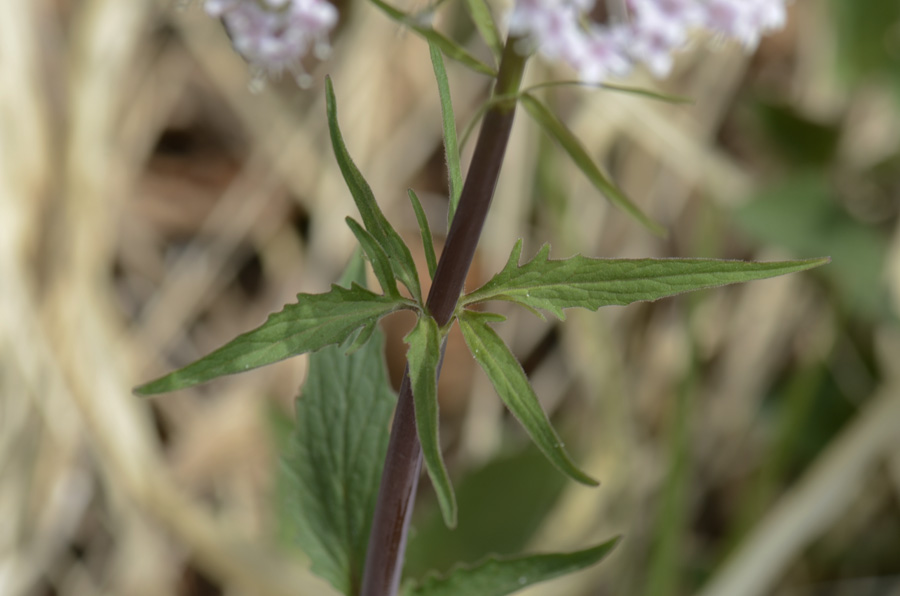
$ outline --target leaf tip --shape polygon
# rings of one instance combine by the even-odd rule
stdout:
[[[564,453],[563,455],[568,465],[567,469],[563,470],[570,478],[585,486],[593,488],[600,486],[600,482],[576,466],[569,460],[567,455]]]
[[[456,528],[457,524],[458,517],[457,512],[457,507],[454,499],[448,511],[442,508],[442,513],[445,525],[448,529],[452,530]]]
[[[428,467],[428,461],[426,464],[438,502],[444,522],[447,528],[452,530],[456,528],[458,516],[458,507],[454,490],[442,461],[438,462],[440,468],[432,473],[432,469]]]
[[[596,479],[582,472],[582,477],[578,481],[586,486],[593,487],[600,487],[600,482]]]
[[[532,261],[537,261],[546,262],[550,260],[550,256],[551,246],[549,243],[545,242],[541,247],[538,252]]]
[[[147,398],[164,393],[170,392],[182,388],[172,383],[171,379],[172,373],[137,386],[132,389],[132,394],[140,398]]]
[[[669,230],[657,222],[647,217],[644,223],[651,233],[656,236],[662,240],[669,240]]]
[[[132,395],[133,395],[139,398],[147,398],[154,394],[153,392],[148,390],[149,383],[147,384],[140,385],[132,388]]]
[[[517,266],[519,265],[522,251],[523,247],[523,239],[519,238],[515,243],[509,259],[508,265]]]

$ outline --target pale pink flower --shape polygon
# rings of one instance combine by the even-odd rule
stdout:
[[[691,31],[704,28],[715,34],[738,41],[749,50],[754,49],[762,36],[783,26],[786,18],[785,0],[625,0],[629,18],[627,23],[598,24],[589,22],[587,15],[593,6],[593,0],[518,0],[508,19],[509,33],[527,38],[532,47],[548,59],[562,61],[575,68],[581,79],[590,82],[600,82],[608,78],[627,75],[635,64],[644,64],[656,77],[665,77],[671,70],[674,53],[684,46]]]
[[[686,42],[688,31],[688,24],[676,19],[662,11],[648,10],[644,12],[636,12],[633,16],[630,30],[631,34],[628,43],[629,52],[636,61],[644,63],[655,77],[661,78],[667,76],[671,70],[673,59],[673,53]]]
[[[612,77],[622,77],[627,75],[632,67],[632,61],[626,49],[625,41],[630,35],[630,27],[626,25],[603,26],[592,25],[587,35],[581,36],[570,47],[572,52],[571,57],[567,62],[577,70],[581,79],[590,82],[599,82]]]
[[[205,9],[211,15],[221,18],[226,26],[235,48],[259,74],[278,75],[286,70],[292,73],[302,87],[309,83],[308,76],[302,65],[302,60],[311,50],[316,57],[323,58],[329,51],[328,35],[337,22],[338,14],[334,6],[325,0],[206,0]]]

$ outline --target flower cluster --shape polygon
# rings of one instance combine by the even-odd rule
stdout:
[[[319,58],[325,57],[330,50],[328,36],[338,19],[337,9],[326,0],[205,0],[205,9],[210,15],[221,18],[226,26],[235,48],[260,74],[278,75],[285,70],[290,71],[302,87],[309,83],[308,76],[302,66],[301,59],[311,51]]]
[[[762,35],[782,27],[786,17],[785,0],[618,0],[628,12],[617,19],[615,14],[604,24],[592,22],[585,16],[593,8],[594,0],[518,0],[509,18],[510,33],[525,37],[547,58],[567,62],[578,72],[582,80],[596,82],[628,74],[636,63],[643,63],[657,77],[665,77],[671,70],[673,53],[684,45],[691,29],[704,29],[739,42],[749,49],[755,48]]]

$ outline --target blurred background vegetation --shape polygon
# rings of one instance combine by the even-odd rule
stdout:
[[[659,84],[639,74],[626,83],[696,98],[692,106],[675,106],[609,91],[564,88],[546,97],[631,197],[671,232],[658,240],[604,202],[562,153],[521,113],[469,287],[499,270],[519,236],[531,252],[550,240],[554,256],[784,258],[832,255],[832,264],[814,272],[592,314],[571,310],[567,323],[543,322],[521,311],[497,329],[509,341],[579,463],[603,483],[594,491],[568,482],[535,453],[455,337],[441,379],[442,435],[460,501],[460,527],[443,529],[427,480],[420,492],[406,566],[411,576],[499,552],[573,550],[624,533],[619,549],[597,568],[531,589],[528,595],[900,595],[900,232],[900,4],[895,0],[796,0],[786,30],[766,39],[753,57],[715,40],[700,39],[679,56],[673,77]],[[0,595],[331,595],[330,587],[309,574],[302,555],[277,539],[286,520],[277,506],[277,438],[289,425],[306,364],[304,357],[149,402],[131,396],[131,386],[199,356],[258,323],[300,292],[322,291],[336,279],[354,246],[342,218],[354,212],[326,142],[322,86],[301,92],[285,80],[252,94],[245,64],[231,51],[224,31],[197,6],[108,0],[2,0],[0,15]],[[405,188],[420,192],[436,232],[444,228],[446,205],[438,103],[426,46],[361,1],[345,2],[330,61],[308,65],[319,85],[327,72],[334,78],[347,143],[389,217],[420,248]],[[456,112],[464,124],[485,97],[488,81],[448,63]],[[411,322],[396,316],[386,324],[393,377],[403,370],[402,336]],[[458,9],[447,6],[436,26],[462,40],[473,30]],[[529,82],[570,77],[536,60],[529,66]]]

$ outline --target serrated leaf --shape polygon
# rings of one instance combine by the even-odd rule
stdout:
[[[602,193],[615,205],[633,217],[653,233],[659,236],[665,236],[665,229],[645,215],[625,194],[602,173],[580,141],[557,116],[539,100],[529,93],[521,93],[519,100],[525,109],[545,131],[549,135],[569,154],[573,161],[595,187]]]
[[[441,355],[441,333],[434,319],[429,316],[421,316],[414,328],[403,340],[409,345],[407,359],[415,406],[415,414],[417,431],[422,449],[425,466],[434,487],[444,520],[448,527],[455,527],[457,514],[455,495],[442,457],[439,438],[439,417],[437,395],[437,371]]]
[[[326,104],[329,129],[335,156],[344,179],[350,191],[366,229],[383,249],[389,260],[394,274],[410,291],[417,302],[422,303],[421,292],[417,271],[410,251],[400,236],[387,220],[379,207],[371,189],[350,156],[342,137],[338,121],[335,95],[330,77],[326,77]]]
[[[584,569],[599,562],[609,554],[618,544],[620,537],[616,537],[595,547],[570,553],[542,554],[507,558],[491,557],[476,565],[469,567],[459,567],[451,571],[446,577],[428,576],[417,586],[410,585],[404,588],[403,596],[504,596],[521,590],[531,585]]]
[[[373,321],[361,329],[356,335],[345,352],[346,355],[350,355],[354,353],[367,343],[372,337],[377,329],[377,321]]]
[[[420,200],[413,190],[409,188],[408,193],[417,221],[420,230],[425,256],[430,278],[434,278],[437,262],[434,247],[433,239],[428,221]]]
[[[460,307],[490,300],[512,301],[532,309],[541,309],[552,313],[561,320],[565,318],[563,309],[577,307],[593,310],[609,305],[626,305],[634,302],[654,300],[687,292],[735,283],[768,278],[813,268],[829,262],[829,258],[774,262],[753,262],[707,259],[609,259],[591,258],[578,255],[562,260],[549,260],[550,247],[546,243],[531,261],[521,266],[517,264],[521,255],[522,243],[518,240],[505,267],[482,287],[460,299]]]
[[[442,127],[446,161],[448,170],[449,190],[448,229],[455,213],[459,200],[463,184],[461,170],[455,118],[452,105],[448,79],[440,49],[433,43],[429,41],[431,59],[438,87],[442,116]]]
[[[393,7],[381,0],[369,0],[394,21],[408,27],[439,48],[444,54],[476,72],[494,77],[497,73],[494,69],[479,60],[455,42],[436,31],[432,27],[423,26],[417,18]]]
[[[270,315],[263,325],[234,339],[222,347],[189,365],[135,389],[139,395],[151,395],[185,388],[223,376],[242,372],[286,359],[307,352],[313,352],[330,345],[342,343],[359,329],[373,324],[382,317],[397,310],[411,307],[407,302],[375,294],[357,285],[348,289],[332,284],[331,292],[323,294],[298,294],[298,302],[284,307],[282,311]]]
[[[386,254],[373,236],[351,217],[346,217],[345,221],[357,239],[373,267],[373,271],[383,291],[394,299],[400,297],[396,284],[396,279],[392,271],[390,262]]]
[[[485,42],[491,50],[496,60],[499,60],[503,51],[503,43],[492,14],[485,0],[466,0],[466,5],[470,16],[477,29]]]
[[[573,479],[585,485],[596,486],[598,482],[581,470],[573,463],[539,403],[538,399],[523,369],[504,342],[487,323],[497,321],[496,314],[463,311],[458,318],[465,341],[476,360],[485,372],[500,397],[512,414],[516,417],[545,456],[561,471]]]
[[[308,378],[296,403],[296,426],[290,437],[279,468],[287,516],[285,521],[287,537],[300,546],[312,561],[312,571],[346,595],[359,595],[367,546],[389,435],[390,421],[396,398],[390,387],[383,355],[383,339],[380,332],[352,355],[345,355],[340,347],[328,347],[310,357]]]

